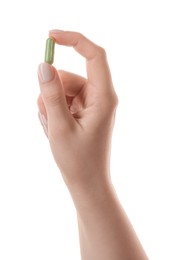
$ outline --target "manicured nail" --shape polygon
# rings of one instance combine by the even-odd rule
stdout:
[[[41,123],[43,125],[47,128],[48,128],[47,120],[45,116],[39,112],[38,111],[38,116]]]
[[[38,116],[41,124],[43,127],[43,129],[47,137],[48,137],[48,128],[47,121],[45,116],[39,112],[38,111]]]
[[[48,127],[48,125],[46,117],[42,114],[41,113],[42,120],[44,124],[46,127],[47,129]]]
[[[54,29],[53,29],[48,32],[53,33],[60,33],[64,32],[64,30]]]
[[[48,129],[44,126],[46,125],[43,125],[43,129],[47,137],[48,137]]]
[[[50,82],[54,77],[54,72],[51,65],[46,63],[42,63],[39,65],[38,72],[40,80],[44,83]]]

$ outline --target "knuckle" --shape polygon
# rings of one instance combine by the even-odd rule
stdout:
[[[100,113],[102,114],[103,120],[107,119],[108,121],[112,119],[115,114],[117,108],[118,102],[118,100],[117,95],[113,95],[111,96],[107,96],[104,101],[104,103],[102,99],[102,102],[99,107]]]
[[[104,57],[108,56],[106,55],[106,51],[103,47],[99,46],[98,49],[98,54],[103,57]]]
[[[59,105],[59,103],[60,105],[62,101],[62,97],[58,94],[49,94],[51,95],[47,95],[45,98],[45,99],[49,106],[53,106],[54,107]]]
[[[83,34],[82,34],[79,32],[76,33],[77,38],[84,38]]]
[[[113,94],[107,98],[107,103],[106,101],[107,109],[110,111],[112,111],[116,109],[118,105],[118,98],[116,94]]]
[[[83,35],[79,32],[75,32],[75,36],[78,38],[82,37]]]
[[[83,34],[79,33],[80,32],[75,32],[74,45],[77,45],[79,41],[80,41],[84,38]]]

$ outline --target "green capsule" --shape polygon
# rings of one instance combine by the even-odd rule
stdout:
[[[45,62],[51,64],[53,64],[54,60],[54,52],[55,42],[53,38],[48,38],[46,41],[45,57]]]

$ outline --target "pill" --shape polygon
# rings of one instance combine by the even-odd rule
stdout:
[[[55,40],[52,38],[48,38],[46,41],[45,56],[45,62],[51,64],[53,64],[54,60],[54,54]]]

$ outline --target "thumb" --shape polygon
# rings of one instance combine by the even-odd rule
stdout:
[[[64,129],[71,128],[74,121],[68,108],[62,83],[55,68],[52,66],[46,63],[42,63],[39,65],[38,72],[38,76],[40,87],[41,95],[46,109],[47,115],[47,119],[49,127],[50,130],[55,129],[55,133],[57,129]]]

